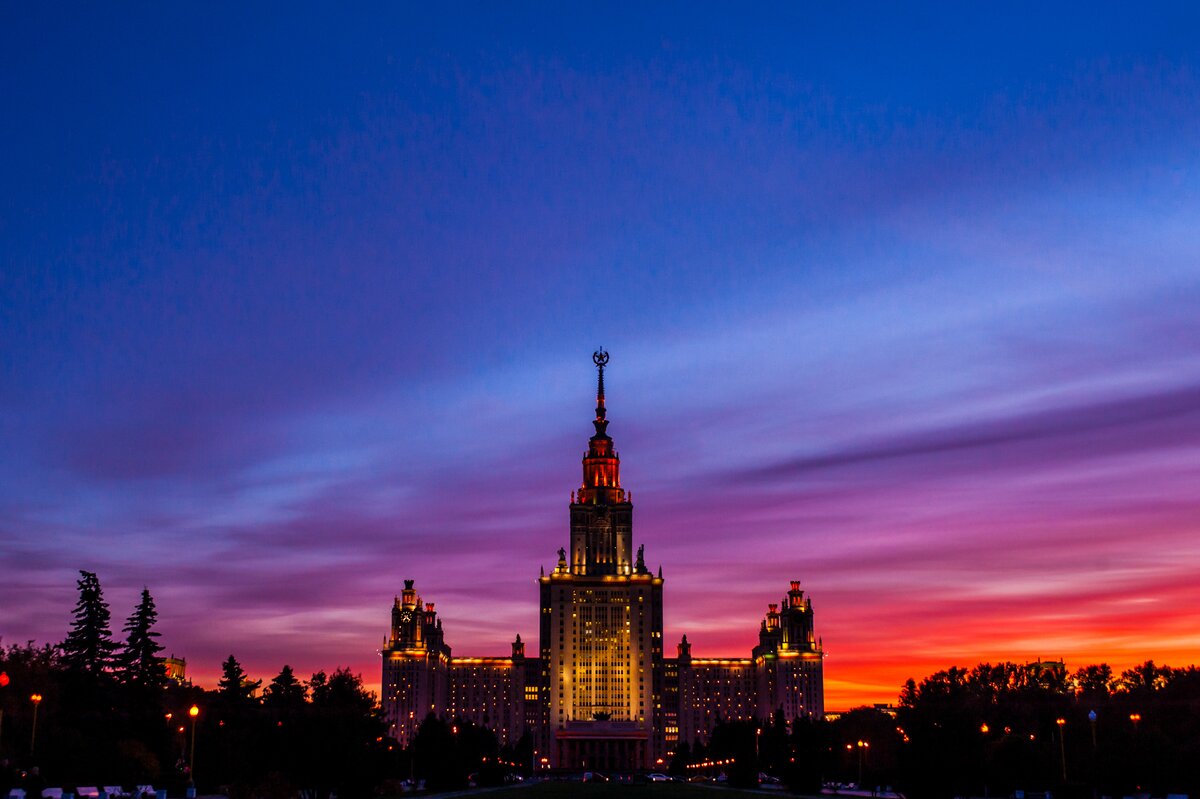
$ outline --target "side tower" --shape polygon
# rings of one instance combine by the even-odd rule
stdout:
[[[791,581],[790,589],[780,605],[770,604],[760,627],[759,642],[753,653],[758,675],[757,697],[758,701],[757,716],[767,720],[775,711],[782,710],[788,721],[801,716],[819,719],[824,716],[823,687],[823,643],[815,637],[812,601],[805,597],[799,581]]]
[[[384,642],[382,653],[382,707],[389,734],[403,746],[410,744],[420,725],[429,714],[442,715],[447,708],[450,649],[445,643],[441,622],[437,617],[433,603],[422,604],[414,588],[414,580],[405,580],[402,595],[394,600],[390,635]]]
[[[556,569],[540,578],[540,657],[542,665],[542,750],[547,752],[552,768],[633,769],[654,767],[664,755],[663,726],[662,575],[653,576],[645,565],[642,547],[633,554],[631,497],[621,485],[618,454],[608,433],[603,375],[610,356],[601,349],[592,356],[598,372],[595,430],[583,459],[583,482],[571,496],[569,549],[560,549]]]

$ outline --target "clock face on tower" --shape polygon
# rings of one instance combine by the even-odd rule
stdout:
[[[403,611],[400,616],[401,621],[405,623],[409,623],[413,618],[412,613],[408,611]]]

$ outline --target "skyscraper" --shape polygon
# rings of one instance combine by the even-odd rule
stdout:
[[[600,350],[593,355],[598,371],[595,431],[583,460],[583,479],[570,504],[570,552],[562,551],[553,573],[540,577],[540,653],[547,727],[555,732],[546,742],[553,763],[608,768],[617,763],[649,766],[664,754],[662,739],[653,732],[661,728],[663,653],[662,576],[653,576],[645,566],[642,547],[633,554],[631,498],[621,486],[619,458],[607,429],[603,374],[609,355]]]
[[[504,743],[530,733],[544,766],[562,768],[635,769],[660,767],[681,741],[705,740],[718,720],[764,719],[780,709],[788,718],[823,715],[822,646],[814,634],[812,607],[795,580],[780,607],[772,603],[760,625],[759,644],[748,659],[693,659],[685,635],[674,658],[663,658],[663,577],[646,568],[643,546],[634,551],[632,497],[620,483],[620,459],[609,436],[604,381],[609,355],[601,349],[592,356],[598,370],[594,431],[584,455],[582,484],[571,495],[569,548],[560,548],[555,569],[538,577],[540,600],[538,658],[527,658],[519,634],[509,657],[452,658],[432,603],[423,604],[409,579],[393,604],[391,632],[383,647],[383,704],[391,735],[406,745],[429,713],[492,727]]]

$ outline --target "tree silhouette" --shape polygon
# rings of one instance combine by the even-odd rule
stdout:
[[[267,707],[282,710],[294,710],[303,706],[307,698],[307,690],[304,684],[297,679],[290,665],[284,665],[278,675],[272,679],[263,692],[263,704]]]
[[[66,639],[61,645],[64,664],[73,671],[97,678],[111,666],[114,647],[110,625],[110,611],[103,597],[101,587],[96,573],[80,570],[81,577],[77,582],[79,597],[74,613],[72,627]]]
[[[160,635],[154,628],[157,621],[157,613],[154,601],[148,589],[143,587],[141,599],[123,629],[127,636],[125,644],[116,659],[122,681],[150,688],[159,688],[166,683],[166,675],[163,660],[158,654],[164,649],[156,640]]]
[[[218,683],[217,692],[222,699],[231,704],[244,704],[250,701],[254,693],[261,686],[261,680],[253,681],[249,680],[239,661],[231,654],[222,665],[222,676]]]

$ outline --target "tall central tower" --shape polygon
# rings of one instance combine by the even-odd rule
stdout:
[[[661,731],[663,676],[662,633],[662,577],[652,575],[645,565],[642,548],[633,553],[631,497],[620,484],[619,458],[607,429],[604,371],[610,357],[601,349],[592,356],[598,372],[595,430],[583,459],[583,480],[570,502],[570,551],[561,548],[555,570],[539,579],[541,599],[540,632],[544,718],[542,743],[555,767],[608,769],[651,768],[663,754]]]

